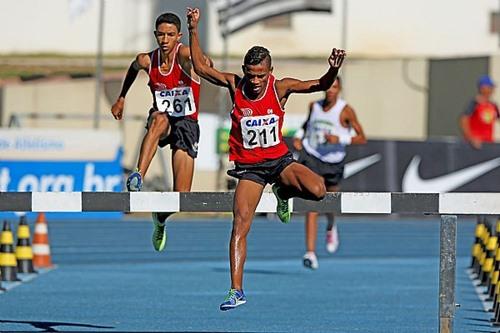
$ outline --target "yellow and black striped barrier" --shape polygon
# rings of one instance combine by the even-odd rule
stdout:
[[[478,223],[476,224],[475,233],[475,240],[472,249],[472,258],[470,267],[475,275],[479,277],[480,269],[480,260],[482,252],[482,242],[483,236],[486,231],[486,227],[482,219],[478,219]]]
[[[9,223],[4,220],[3,229],[0,235],[0,269],[1,277],[2,281],[20,281],[17,277],[17,262],[16,257],[14,251],[14,240],[12,232]]]
[[[495,313],[495,317],[498,310],[499,304],[500,298],[499,300],[500,288],[499,278],[500,276],[500,247],[497,247],[495,258],[495,266],[494,271],[492,275],[492,287],[489,291],[493,290],[493,294],[490,293],[490,297],[491,295],[493,300],[493,305],[491,309],[489,309],[489,311]],[[497,222],[497,227],[498,227],[500,222]]]
[[[17,231],[17,243],[15,251],[17,261],[17,265],[18,273],[36,273],[33,266],[33,253],[30,241],[30,230],[28,225],[26,221],[26,216],[21,216]]]
[[[492,301],[492,306],[488,311],[494,314],[493,318],[490,320],[493,326],[500,326],[500,245],[499,241],[500,237],[500,219],[496,221],[494,227],[489,224],[487,220],[483,218],[479,218],[475,230],[475,240],[472,248],[471,273],[471,277],[476,280],[476,285],[482,287],[485,296],[482,300],[488,302]]]
[[[475,233],[475,239],[474,243],[472,247],[472,255],[470,267],[474,272],[475,274],[478,270],[478,258],[480,257],[481,249],[481,244],[480,242],[482,234],[484,231],[484,223],[483,225],[480,221],[476,224]]]
[[[495,247],[493,251],[493,265],[492,269],[489,274],[489,283],[487,292],[488,296],[488,301],[493,301],[497,298],[496,295],[496,289],[500,274],[500,262],[499,264],[500,256],[500,248],[498,240],[500,236],[500,221],[497,221],[495,227],[495,233],[497,240]]]
[[[482,268],[482,261],[484,260],[485,246],[485,239],[489,231],[485,223],[484,219],[479,218],[476,226],[475,235],[475,242],[472,249],[473,259],[472,261],[473,263],[472,267],[475,278],[477,278],[480,276]]]
[[[495,252],[497,247],[498,241],[498,236],[489,235],[485,241],[485,251],[484,258],[482,266],[482,275],[480,276],[481,284],[485,286],[489,287],[491,280],[491,273],[493,272],[494,264]]]

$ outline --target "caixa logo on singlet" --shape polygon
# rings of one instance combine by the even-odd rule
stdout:
[[[277,122],[278,120],[278,118],[274,116],[270,116],[272,117],[255,118],[246,120],[245,125],[248,127],[257,127],[271,125]]]
[[[185,89],[181,89],[179,90],[164,90],[159,93],[160,98],[161,97],[180,96],[189,95],[189,90]]]

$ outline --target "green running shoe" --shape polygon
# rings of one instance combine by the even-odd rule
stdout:
[[[278,192],[279,187],[276,183],[272,185],[272,190],[277,200],[277,206],[276,211],[279,218],[283,223],[290,223],[291,213],[289,209],[288,199],[283,199],[279,197]]]
[[[152,242],[155,250],[157,251],[161,251],[165,248],[167,239],[167,234],[165,229],[166,222],[161,223],[159,220],[157,212],[153,212],[152,217],[154,229],[152,237]]]

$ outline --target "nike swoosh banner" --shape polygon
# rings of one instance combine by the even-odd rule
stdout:
[[[426,179],[422,178],[419,173],[419,166],[421,159],[418,155],[413,157],[413,158],[403,174],[402,185],[402,192],[409,192],[417,193],[422,192],[447,192],[452,191],[460,187],[477,179],[500,166],[500,158],[494,158],[480,163],[476,163],[470,166],[441,175]]]
[[[500,144],[485,144],[479,151],[460,141],[442,140],[434,139],[428,142],[371,140],[365,145],[351,145],[347,147],[347,153],[344,170],[344,178],[340,184],[342,191],[355,192],[397,192],[420,193],[471,192],[500,192]],[[291,139],[286,138],[289,148],[293,150]]]
[[[289,13],[309,11],[322,12],[332,12],[332,4],[331,0],[219,0],[216,5],[219,17],[219,23],[222,35],[226,36],[265,19]]]

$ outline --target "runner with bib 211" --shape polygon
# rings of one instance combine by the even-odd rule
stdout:
[[[230,157],[235,163],[235,169],[228,171],[228,174],[239,179],[234,195],[233,214],[233,226],[230,244],[231,288],[225,300],[220,306],[221,311],[232,309],[247,302],[243,289],[243,270],[247,252],[246,240],[256,208],[266,184],[274,184],[272,188],[278,202],[277,213],[282,222],[288,223],[291,218],[287,200],[293,196],[311,200],[320,200],[325,196],[326,190],[322,178],[306,167],[294,161],[292,156],[283,140],[281,129],[283,124],[285,103],[292,93],[309,93],[327,90],[334,81],[345,57],[345,50],[333,49],[328,59],[329,69],[321,78],[307,81],[291,78],[276,79],[272,73],[273,67],[269,51],[261,46],[253,46],[245,55],[242,68],[243,76],[232,73],[223,72],[206,65],[199,42],[197,25],[200,17],[199,9],[188,8],[187,12],[192,62],[196,73],[211,83],[228,89],[234,106],[230,113],[232,122],[229,141]]]

